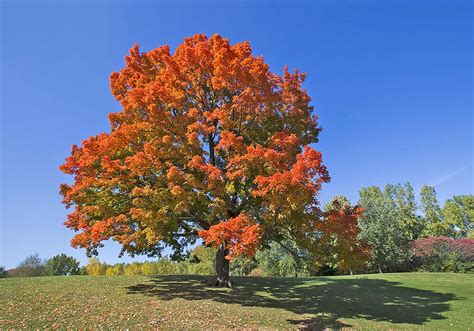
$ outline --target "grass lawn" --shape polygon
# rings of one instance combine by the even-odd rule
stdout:
[[[64,328],[91,327],[122,328],[131,327],[200,328],[266,327],[273,328],[309,328],[313,329],[350,327],[368,329],[474,329],[474,275],[445,273],[405,273],[399,274],[369,275],[367,280],[357,276],[298,278],[269,278],[235,277],[236,286],[232,289],[213,288],[206,285],[204,277],[198,276],[95,276],[20,278],[0,279],[0,328]]]

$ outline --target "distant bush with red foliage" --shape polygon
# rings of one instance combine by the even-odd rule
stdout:
[[[414,267],[419,270],[435,272],[474,272],[474,239],[464,238],[455,240],[447,237],[429,237],[429,238],[413,241],[410,246],[413,259]]]
[[[454,248],[471,261],[473,261],[474,259],[474,239],[466,238],[462,238],[454,241]]]

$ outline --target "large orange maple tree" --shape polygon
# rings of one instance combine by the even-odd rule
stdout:
[[[122,244],[122,253],[158,255],[164,247],[172,247],[178,256],[190,244],[201,238],[208,244],[216,247],[216,274],[220,285],[229,281],[229,259],[237,255],[252,255],[263,242],[291,237],[301,242],[314,230],[315,222],[321,215],[317,197],[323,183],[330,180],[320,152],[309,146],[317,142],[320,130],[307,93],[302,87],[305,75],[296,70],[290,73],[285,66],[282,76],[272,73],[262,57],[254,56],[248,41],[231,45],[228,40],[216,34],[209,38],[201,34],[185,39],[172,54],[168,45],[146,52],[140,52],[136,44],[125,58],[126,67],[110,76],[111,92],[124,109],[109,115],[111,133],[102,133],[84,140],[81,146],[73,146],[71,155],[60,168],[63,172],[75,176],[72,185],[62,184],[60,190],[65,206],[73,208],[64,225],[78,232],[72,240],[72,246],[87,248],[88,254],[95,254],[104,241],[112,239]]]

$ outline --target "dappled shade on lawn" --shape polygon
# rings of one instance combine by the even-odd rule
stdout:
[[[383,321],[396,324],[407,323],[422,325],[430,320],[443,319],[442,313],[450,309],[448,301],[456,299],[453,294],[446,294],[402,286],[399,282],[376,279],[366,279],[362,277],[346,278],[330,278],[326,277],[312,278],[267,278],[235,277],[236,285],[234,289],[218,289],[208,285],[205,277],[193,276],[163,276],[152,278],[145,283],[127,287],[128,294],[140,294],[157,297],[161,300],[171,300],[177,298],[188,300],[211,300],[216,302],[246,306],[282,309],[298,314],[305,314],[314,315],[314,318],[305,318],[288,321],[300,327],[316,328],[331,327],[339,328],[352,326],[339,320],[342,319],[360,318],[375,321]]]

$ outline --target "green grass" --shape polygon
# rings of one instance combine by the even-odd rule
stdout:
[[[399,274],[369,275],[367,280],[357,276],[300,278],[269,278],[235,277],[236,286],[232,289],[209,287],[201,276],[163,276],[157,277],[135,276],[85,276],[0,279],[0,328],[82,328],[101,327],[107,328],[148,327],[175,328],[227,328],[244,327],[251,328],[264,327],[285,329],[306,328],[316,329],[349,327],[367,329],[473,329],[474,303],[474,275],[443,273],[407,273]]]

